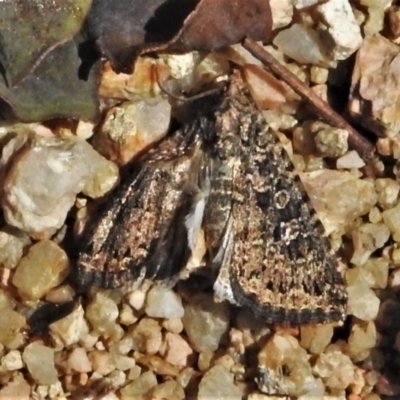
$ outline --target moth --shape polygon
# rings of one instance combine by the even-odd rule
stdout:
[[[176,276],[184,267],[193,250],[200,227],[204,230],[208,252],[208,262],[215,274],[214,291],[217,297],[248,308],[268,322],[292,325],[338,321],[345,318],[347,298],[345,290],[330,243],[288,156],[279,141],[269,129],[261,113],[257,108],[238,72],[231,76],[227,89],[221,95],[203,98],[198,108],[198,117],[167,138],[140,160],[140,168],[115,193],[97,220],[90,228],[78,260],[78,277],[81,284],[93,284],[105,287],[118,287],[128,280],[140,281],[146,278],[161,280]]]

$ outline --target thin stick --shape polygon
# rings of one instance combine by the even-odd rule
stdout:
[[[375,152],[375,147],[356,130],[342,117],[331,108],[330,105],[313,92],[310,87],[307,86],[290,71],[282,65],[268,52],[261,46],[253,40],[246,38],[243,43],[243,47],[264,64],[273,74],[286,83],[298,94],[305,100],[311,103],[316,109],[319,115],[332,125],[348,131],[349,135],[349,145],[360,153],[360,156],[367,162],[371,161]]]

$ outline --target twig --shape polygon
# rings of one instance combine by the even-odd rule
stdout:
[[[311,103],[316,109],[319,115],[332,125],[348,131],[349,135],[349,145],[360,153],[360,156],[367,162],[371,161],[375,152],[375,147],[356,130],[342,117],[331,108],[330,105],[313,92],[310,87],[307,86],[290,71],[282,65],[268,52],[260,45],[247,37],[243,43],[243,47],[264,64],[273,74],[286,83],[298,94],[305,100]]]

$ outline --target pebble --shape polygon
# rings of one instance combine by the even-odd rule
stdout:
[[[368,288],[363,285],[356,285],[347,287],[348,299],[348,313],[364,321],[369,321],[375,319],[377,315],[379,310],[380,300],[372,290]]]
[[[38,342],[32,342],[25,347],[22,356],[24,363],[25,363],[32,378],[37,384],[46,385],[50,385],[56,383],[58,380],[58,375],[54,363],[54,349],[48,347]]]
[[[107,158],[115,162],[119,165],[125,165],[146,148],[163,138],[166,134],[169,127],[171,116],[171,106],[166,98],[157,97],[157,98],[140,99],[135,101],[127,101],[115,107],[110,108],[100,129],[95,135],[93,139],[93,144],[96,149]]]
[[[159,350],[161,346],[162,342],[162,338],[161,327],[158,321],[147,317],[143,317],[139,322],[139,323],[130,330],[129,335],[133,340],[133,349],[141,352],[147,354],[156,354]]]
[[[19,149],[18,156],[9,160],[8,171],[4,181],[1,203],[7,223],[29,233],[33,237],[40,239],[48,238],[56,232],[64,223],[68,212],[75,202],[76,194],[82,191],[93,198],[102,196],[113,188],[117,182],[119,174],[116,166],[102,157],[86,142],[73,137],[69,138],[41,137],[35,136],[26,139],[23,150]]]
[[[354,367],[350,358],[346,355],[337,350],[333,350],[325,353],[320,354],[313,368],[314,373],[322,379],[326,386],[332,390],[337,391],[346,389],[354,380]]]
[[[16,350],[12,350],[2,357],[1,362],[0,371],[12,371],[22,369],[24,366],[22,359],[22,357],[20,351]]]
[[[5,268],[14,269],[17,265],[21,258],[23,253],[23,242],[13,235],[5,232],[0,232],[0,265],[4,266]]]
[[[185,399],[185,393],[182,387],[178,382],[174,381],[167,381],[158,385],[151,390],[151,398],[154,399],[182,400]]]
[[[73,372],[84,373],[88,373],[92,371],[92,367],[91,362],[88,357],[85,349],[81,347],[77,347],[72,350],[68,357],[67,364],[69,371]]]
[[[0,309],[0,343],[9,349],[13,349],[19,346],[22,338],[22,329],[27,327],[25,318],[17,312],[8,308]]]
[[[315,64],[323,67],[328,65],[328,61],[326,55],[322,52],[323,46],[318,32],[301,24],[295,23],[291,27],[280,31],[274,38],[273,43],[282,53],[301,64]]]
[[[351,150],[336,160],[336,168],[339,169],[359,169],[365,166],[366,165],[364,161],[362,160],[357,151],[353,150]]]
[[[75,293],[74,289],[69,285],[62,285],[57,287],[56,287],[48,292],[46,296],[46,301],[59,304],[66,303],[74,300]]]
[[[291,396],[299,396],[304,395],[310,391],[315,385],[315,379],[312,374],[312,370],[306,350],[301,347],[297,339],[292,336],[285,334],[275,334],[260,351],[258,355],[258,367],[260,376],[257,381],[259,389],[264,393],[276,395],[277,394]]]
[[[337,157],[343,155],[347,151],[348,147],[348,132],[343,129],[335,128],[327,124],[318,121],[311,124],[311,130],[314,134],[314,140],[316,148],[322,156],[327,157]]]
[[[391,208],[395,206],[398,200],[398,196],[400,191],[400,184],[396,180],[389,178],[380,178],[375,180],[375,185],[378,195],[378,203],[383,209],[387,209]]]
[[[30,400],[31,386],[24,378],[21,374],[17,374],[6,383],[4,385],[0,390],[0,400],[10,400],[14,399],[23,400]]]
[[[186,366],[188,363],[188,359],[193,353],[192,349],[184,338],[178,334],[167,332],[165,336],[166,346],[166,350],[164,356],[166,361],[174,365],[182,366]]]
[[[319,354],[323,352],[326,347],[331,341],[333,334],[333,324],[327,324],[325,325],[315,325],[317,326],[309,325],[305,325],[300,328],[300,334],[301,338],[300,343],[303,348],[308,349],[310,353],[315,354]]]
[[[70,270],[68,257],[64,251],[56,244],[49,240],[42,240],[30,247],[27,255],[23,257],[18,265],[12,280],[13,285],[17,288],[20,295],[27,300],[37,300],[41,298],[49,292],[53,288],[60,284],[68,274]]]
[[[191,344],[196,351],[200,352],[208,350],[214,351],[218,348],[221,338],[227,331],[229,324],[229,310],[228,305],[224,302],[218,303],[214,301],[213,297],[205,293],[199,293],[192,297],[189,303],[185,307],[185,313],[182,319],[185,331]]]
[[[88,353],[88,357],[90,361],[92,369],[99,374],[103,376],[107,375],[116,369],[115,359],[114,355],[106,351],[102,350],[95,350]]]
[[[182,318],[184,313],[184,307],[183,309],[181,298],[174,292],[170,289],[164,287],[160,285],[154,285],[149,291],[147,295],[146,301],[145,312],[149,317],[158,318],[170,319],[171,318]]]
[[[324,39],[327,46],[324,50],[329,50],[329,54],[335,60],[342,60],[346,59],[358,49],[361,45],[363,40],[359,26],[356,20],[351,6],[348,0],[329,0],[323,4],[318,5],[316,9],[320,14],[324,23],[328,29],[323,31],[326,36],[331,36]]]
[[[120,390],[121,394],[121,400],[126,400],[139,399],[146,394],[153,388],[158,385],[157,379],[155,375],[152,371],[147,371],[142,374],[136,379],[131,383],[125,386]]]
[[[398,66],[400,51],[398,46],[379,34],[368,36],[363,40],[362,45],[357,54],[356,61],[353,71],[352,82],[350,91],[349,108],[351,114],[362,126],[380,136],[397,137],[400,130],[400,120],[399,93]]]
[[[352,236],[354,252],[350,262],[356,265],[363,265],[376,250],[383,248],[383,247],[389,239],[391,233],[388,227],[383,223],[371,224],[373,223],[365,223],[352,230],[351,234]]]
[[[346,270],[346,281],[348,286],[364,285],[367,287],[377,289],[384,289],[387,284],[389,272],[389,261],[385,258],[371,258],[363,265],[352,268]]]
[[[366,323],[358,323],[354,324],[351,330],[350,335],[348,341],[348,348],[346,351],[347,355],[354,361],[359,362],[365,359],[369,356],[369,350],[375,346],[377,342],[377,332],[374,321],[370,321]]]
[[[346,226],[352,224],[357,217],[367,214],[377,201],[377,194],[373,183],[359,178],[351,172],[322,169],[317,171],[309,172],[301,174],[301,179],[310,198],[327,233],[338,232]],[[320,195],[324,192],[324,196]]]
[[[382,212],[382,216],[383,220],[390,230],[392,234],[393,238],[396,242],[400,242],[400,203],[393,208],[386,210]]]
[[[88,334],[89,328],[85,318],[85,312],[81,304],[75,310],[65,317],[49,325],[49,327],[55,342],[60,344],[64,346],[69,346],[73,344],[78,343],[82,338]]]
[[[86,317],[94,328],[100,332],[104,332],[111,331],[119,314],[118,306],[112,299],[105,294],[101,292],[97,292],[91,302],[87,305],[86,310]]]
[[[242,394],[239,388],[233,383],[233,374],[229,373],[222,365],[216,365],[206,372],[200,381],[197,399],[200,400],[207,400],[211,399],[216,400],[223,400],[227,399],[232,400],[238,400],[242,399]]]

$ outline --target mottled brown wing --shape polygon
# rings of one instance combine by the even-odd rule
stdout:
[[[191,211],[201,192],[199,181],[204,165],[200,119],[192,124],[168,137],[152,150],[138,163],[138,167],[128,178],[111,196],[87,230],[77,264],[76,281],[79,286],[97,285],[106,288],[114,288],[133,281],[139,284],[144,278],[155,279],[166,279],[178,274],[185,265],[191,253],[189,232],[184,220]]]
[[[214,261],[220,263],[219,275],[213,287],[217,295],[241,305],[249,307],[268,322],[295,325],[343,320],[346,309],[346,295],[342,279],[337,269],[337,261],[332,253],[330,244],[303,188],[284,149],[273,133],[269,131],[265,121],[246,91],[239,75],[234,75],[217,120],[218,141],[222,142],[236,135],[238,139],[237,147],[232,153],[232,183],[230,212],[225,213],[225,229],[220,243],[221,247]],[[211,193],[222,185],[219,178],[215,175],[211,184]],[[206,215],[205,226],[206,232],[213,223]],[[222,204],[216,202],[207,206],[221,208]],[[228,204],[225,198],[223,208]],[[222,174],[222,180],[226,179],[226,175]]]

